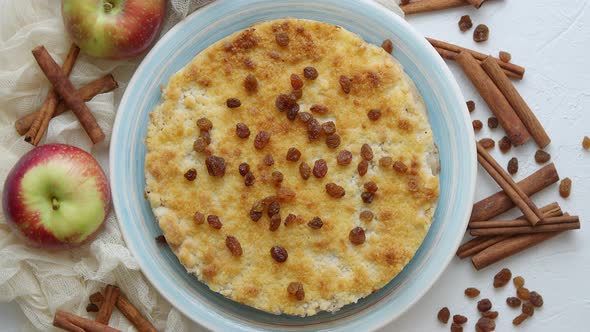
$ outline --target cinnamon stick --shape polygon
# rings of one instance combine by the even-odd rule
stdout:
[[[82,126],[89,136],[93,143],[98,143],[106,137],[98,125],[94,117],[86,105],[83,99],[78,93],[68,78],[43,46],[37,46],[32,52],[36,60],[57,93],[62,96],[64,102],[75,114],[79,120]]]
[[[462,51],[467,51],[475,58],[479,61],[482,61],[491,56],[479,52],[446,42],[442,41],[432,38],[426,37],[430,44],[438,50],[444,50],[446,51],[442,53],[439,51],[439,53],[442,57],[451,60],[455,60],[456,56]],[[521,66],[508,62],[501,61],[499,58],[492,57],[497,63],[507,74],[507,75],[518,79],[522,79],[525,73],[525,68]]]
[[[529,209],[524,212],[527,219],[534,225],[543,217],[543,214],[527,195],[518,187],[512,178],[480,144],[476,142],[477,151],[479,155],[480,155],[491,165],[495,172],[489,174],[500,184],[499,180],[494,177],[498,175],[503,179],[502,183],[506,184],[518,195],[519,203],[521,199],[526,205]],[[529,210],[534,213],[534,216],[530,215],[526,215]],[[516,202],[515,204],[520,207]],[[502,188],[506,191],[504,187]]]
[[[120,330],[113,328],[99,322],[90,320],[73,314],[65,311],[58,310],[55,315],[53,323],[54,326],[68,331],[75,332],[120,332]]]
[[[25,140],[35,146],[37,146],[46,131],[50,119],[52,118],[59,100],[59,97],[53,88],[49,90],[49,91],[39,112],[25,136]],[[69,76],[78,57],[80,50],[75,44],[72,44],[62,66],[62,70],[66,76]]]
[[[500,191],[474,204],[470,221],[475,221],[488,220],[492,219],[514,207],[514,203],[509,198],[504,191]],[[517,185],[526,195],[531,196],[559,180],[559,176],[554,164],[550,163],[524,179],[517,183]]]
[[[509,235],[500,235],[496,236],[484,236],[476,237],[460,246],[457,252],[457,256],[464,258],[476,254],[481,251],[489,247],[510,237]],[[545,218],[553,217],[557,217],[563,215],[563,213],[558,203],[554,202],[540,208],[543,213]],[[521,216],[516,219],[518,220],[525,219],[525,216]]]
[[[131,323],[135,326],[138,331],[145,332],[157,332],[156,328],[146,319],[143,316],[128,300],[125,296],[121,294],[117,300],[116,305],[123,315],[128,318]]]
[[[462,0],[423,0],[419,1],[411,2],[406,5],[400,5],[400,7],[404,12],[407,15],[438,10],[441,10],[456,7],[469,5],[468,1]]]
[[[78,89],[79,94],[81,95],[84,101],[89,101],[99,94],[110,92],[118,87],[118,83],[111,74],[109,74],[86,84]],[[22,117],[15,122],[15,128],[20,135],[24,135],[30,128],[35,118],[39,115],[40,111],[36,111]],[[62,114],[68,110],[67,106],[61,100],[55,109],[53,116],[54,118]]]
[[[479,221],[472,222],[468,224],[468,229],[502,228],[519,227],[525,227],[530,226],[526,220],[518,219],[513,220],[501,220]],[[563,216],[561,217],[557,217],[543,218],[536,226],[567,223],[572,223],[579,222],[579,217],[575,216]]]
[[[530,139],[530,135],[521,121],[504,96],[470,53],[466,51],[462,51],[456,56],[456,61],[461,67],[492,111],[505,131],[511,142],[515,145],[521,145],[525,143]]]
[[[112,312],[119,297],[120,291],[118,287],[110,285],[107,285],[104,294],[104,299],[101,304],[95,320],[98,322],[108,325]]]
[[[482,61],[482,67],[506,98],[517,114],[539,147],[542,148],[546,147],[551,141],[548,135],[538,119],[510,81],[499,66],[497,62],[490,57],[489,57]]]
[[[563,222],[533,226],[507,227],[498,227],[486,228],[472,229],[469,233],[473,236],[482,236],[505,235],[527,234],[534,233],[556,232],[561,231],[567,230],[580,229],[580,224],[579,220],[575,222]]]
[[[478,152],[478,161],[483,167],[498,184],[504,191],[512,201],[524,214],[529,222],[533,225],[537,223],[540,219],[518,194],[494,169]]]
[[[527,234],[514,236],[493,245],[480,252],[472,257],[472,262],[475,268],[479,270],[484,268],[503,259],[525,250],[536,245],[556,236],[563,232],[548,232],[546,233]]]

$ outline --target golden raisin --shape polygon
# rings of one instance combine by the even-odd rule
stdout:
[[[488,138],[484,138],[480,140],[479,143],[484,149],[490,149],[494,148],[495,144],[495,141],[492,139]]]
[[[193,181],[195,180],[197,176],[197,172],[195,168],[190,168],[184,175],[184,177],[189,181]]]
[[[285,47],[289,45],[290,39],[287,33],[281,32],[279,33],[277,33],[275,37],[277,44],[283,47]]]
[[[250,210],[249,214],[250,218],[254,221],[259,221],[262,216],[264,208],[264,204],[262,200],[259,200],[255,202]]]
[[[466,317],[462,315],[453,315],[453,322],[457,324],[463,324],[467,322],[468,321],[467,317]]]
[[[372,148],[367,144],[363,144],[361,148],[361,157],[365,160],[369,161],[373,159],[374,156]]]
[[[290,78],[290,82],[293,89],[297,90],[301,90],[303,86],[303,81],[299,75],[295,74],[291,74]]]
[[[269,226],[269,230],[273,232],[277,230],[280,226],[281,222],[281,217],[279,213],[278,213],[271,216]]]
[[[453,332],[463,332],[463,327],[461,325],[454,322],[451,324],[450,331]]]
[[[517,173],[519,168],[518,159],[514,157],[509,160],[507,168],[508,173],[512,174],[516,174]]]
[[[492,319],[496,319],[497,318],[499,314],[498,311],[486,311],[488,312],[483,312],[482,315],[484,317]]]
[[[215,229],[221,229],[222,227],[222,223],[217,215],[208,215],[207,217],[207,221],[210,226]]]
[[[483,125],[481,121],[479,120],[473,120],[472,123],[473,128],[476,132],[481,130],[483,127]]]
[[[270,251],[271,255],[271,256],[276,262],[281,263],[285,262],[288,258],[288,254],[286,250],[282,247],[278,246],[273,246]]]
[[[477,307],[478,311],[483,312],[490,310],[492,308],[492,304],[490,300],[486,298],[481,300],[477,303]]]
[[[283,174],[279,171],[273,171],[272,175],[271,175],[273,183],[276,185],[278,185],[282,182],[284,178]]]
[[[483,317],[481,317],[476,324],[476,331],[479,332],[490,332],[495,330],[496,326],[495,321],[489,318]]]
[[[590,137],[586,136],[584,136],[582,143],[582,145],[583,149],[588,150],[590,150]]]
[[[509,52],[501,51],[499,53],[499,59],[503,62],[507,63],[511,61],[511,54]]]
[[[204,138],[200,137],[196,139],[193,144],[193,150],[197,152],[202,152],[206,150],[208,144],[206,142]]]
[[[349,165],[351,162],[353,157],[351,152],[346,150],[341,150],[343,151],[340,151],[337,157],[337,163],[342,166]]]
[[[264,148],[267,145],[270,140],[271,134],[265,131],[260,131],[256,136],[254,142],[254,147],[259,150]]]
[[[572,180],[569,178],[567,177],[561,181],[559,187],[559,193],[561,197],[566,198],[570,196],[572,184]]]
[[[205,161],[205,162],[209,176],[222,177],[225,175],[225,170],[226,166],[224,158],[216,156],[208,156]]]
[[[277,197],[279,201],[286,202],[291,201],[296,197],[296,193],[292,190],[288,188],[284,187],[281,187],[277,189]]]
[[[288,294],[296,298],[296,299],[300,301],[304,299],[305,295],[304,289],[302,284],[299,282],[292,282],[288,285],[287,290]]]
[[[321,124],[322,129],[324,134],[329,135],[334,134],[336,131],[336,127],[334,122],[332,121],[328,121],[326,122]]]
[[[307,130],[308,138],[311,140],[316,139],[320,137],[322,132],[322,129],[319,123],[316,119],[312,118],[308,123],[307,126]]]
[[[367,160],[363,160],[358,164],[357,169],[357,170],[360,176],[364,176],[367,173],[368,169],[368,162]]]
[[[201,213],[200,212],[196,212],[193,216],[193,220],[196,225],[200,225],[204,223],[205,220],[205,216]]]
[[[239,165],[238,169],[241,176],[245,176],[250,170],[250,168],[249,164],[244,162]]]
[[[367,114],[368,118],[373,121],[377,121],[381,116],[381,111],[377,109],[371,109]]]
[[[375,193],[378,191],[378,187],[376,183],[372,181],[371,181],[364,183],[364,189],[368,192]]]
[[[341,143],[341,137],[337,134],[331,134],[327,136],[326,137],[325,141],[327,146],[332,149],[334,149],[338,147]]]
[[[236,135],[240,138],[248,138],[250,134],[250,131],[247,125],[243,123],[239,123],[237,124],[236,125]]]
[[[468,110],[470,113],[474,111],[475,109],[475,102],[471,100],[467,101],[466,103]]]
[[[280,210],[280,205],[277,201],[273,201],[269,203],[267,213],[268,216],[271,217],[276,214],[279,214]]]
[[[391,54],[393,51],[394,46],[392,41],[389,39],[387,39],[383,41],[381,46],[387,53]]]
[[[350,231],[349,236],[349,240],[352,244],[357,245],[363,244],[365,242],[366,238],[365,232],[363,228],[359,227],[355,227]]]
[[[401,161],[395,161],[393,165],[393,169],[397,172],[400,173],[404,173],[407,171],[408,167]]]
[[[369,222],[373,220],[374,216],[374,215],[371,211],[367,210],[365,210],[360,213],[360,218],[362,221]]]
[[[263,157],[263,161],[265,165],[270,166],[274,164],[274,159],[271,154],[266,154],[264,158]]]
[[[464,293],[467,297],[471,298],[475,298],[475,297],[479,296],[480,292],[477,288],[471,288],[473,287],[465,289]]]
[[[290,161],[295,162],[299,160],[301,156],[301,152],[296,148],[294,147],[290,147],[287,153],[286,160]]]
[[[363,202],[369,204],[373,202],[374,198],[374,194],[369,192],[363,192],[361,195]]]
[[[521,288],[518,288],[516,293],[517,293],[518,298],[519,298],[526,301],[530,299],[530,292],[527,288],[523,287],[519,287]]]
[[[289,214],[285,219],[284,223],[286,227],[293,223],[297,220],[297,216],[293,214]]]
[[[289,121],[293,121],[296,119],[299,112],[300,108],[299,104],[295,103],[294,103],[291,108],[288,109],[286,115],[287,113],[287,119],[291,120]]]
[[[315,104],[310,107],[310,111],[314,113],[323,114],[325,114],[329,112],[329,110],[327,106],[319,104]]]
[[[303,162],[302,162],[299,167],[299,171],[301,176],[304,180],[306,180],[310,177],[311,173],[311,169],[309,165],[307,163]]]
[[[551,159],[551,155],[548,153],[542,150],[537,150],[535,154],[535,161],[540,164],[541,164],[545,163]]]
[[[393,164],[393,159],[390,157],[383,157],[379,159],[379,165],[382,167],[391,167]]]
[[[226,104],[228,108],[236,108],[241,106],[241,101],[239,99],[235,98],[229,98],[228,100],[227,98]]]
[[[464,32],[470,29],[473,25],[472,21],[469,15],[462,15],[458,23],[458,25],[461,31]]]
[[[253,173],[251,172],[247,172],[244,177],[244,180],[245,186],[252,186],[255,182],[255,177]]]
[[[513,308],[519,307],[521,305],[521,301],[519,298],[515,297],[508,297],[506,300],[507,305]]]
[[[438,320],[442,323],[445,324],[447,323],[450,317],[450,312],[448,308],[446,307],[444,307],[440,309],[437,315]]]
[[[276,97],[275,102],[275,107],[281,112],[287,111],[288,110],[295,104],[295,100],[290,96],[285,94],[280,94]]]
[[[532,305],[536,307],[540,307],[543,306],[544,302],[543,298],[540,294],[535,291],[531,291],[533,292],[530,292],[530,298],[529,300]]]
[[[345,189],[342,187],[334,183],[327,183],[325,187],[327,193],[332,197],[336,198],[340,198],[344,196],[345,194]]]
[[[258,87],[259,87],[258,81],[255,75],[251,74],[248,74],[244,80],[244,86],[247,92],[249,93],[253,93],[258,91]]]
[[[492,129],[494,129],[498,127],[499,123],[497,118],[495,117],[491,117],[489,118],[488,119],[488,127]]]
[[[509,283],[512,277],[512,274],[510,270],[506,268],[504,268],[494,276],[494,279],[493,284],[494,288],[499,288],[504,286]]]
[[[529,316],[525,314],[520,314],[520,315],[513,319],[513,325],[519,325],[526,320]]]
[[[297,116],[300,121],[305,124],[307,124],[313,117],[310,113],[306,112],[299,112]]]
[[[524,286],[525,282],[524,278],[522,276],[518,276],[513,279],[513,283],[516,288],[520,288]]]
[[[512,145],[510,140],[506,135],[499,140],[498,145],[501,151],[501,152],[505,153],[509,151],[511,149]]]
[[[227,236],[226,239],[226,246],[230,251],[233,256],[242,256],[243,252],[241,245],[237,239],[233,236]]]
[[[303,71],[304,75],[304,76],[306,79],[315,80],[318,76],[319,75],[317,70],[313,67],[305,67]]]
[[[527,302],[526,302],[522,304],[522,313],[523,313],[529,316],[533,316],[534,314],[534,307],[531,303]]]
[[[205,118],[201,118],[197,120],[197,125],[200,130],[204,131],[208,131],[212,129],[212,123],[209,119]]]
[[[484,24],[480,24],[476,26],[476,27],[473,34],[473,40],[476,42],[480,42],[487,41],[489,37],[489,28]]]
[[[326,175],[328,171],[328,167],[326,162],[324,159],[320,159],[315,161],[312,173],[317,178],[322,178]]]
[[[307,223],[308,226],[313,229],[318,229],[322,228],[323,224],[323,223],[322,219],[318,217],[314,217],[312,220]]]
[[[341,75],[339,79],[339,83],[343,92],[348,95],[351,91],[352,80],[349,78],[343,75]]]

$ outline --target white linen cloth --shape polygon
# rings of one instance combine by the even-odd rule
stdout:
[[[32,331],[52,331],[53,315],[58,308],[88,317],[85,310],[89,295],[109,284],[117,284],[128,297],[158,330],[175,332],[205,330],[191,322],[168,304],[147,281],[140,271],[137,263],[123,241],[114,212],[110,212],[104,229],[92,243],[73,250],[53,252],[28,247],[12,233],[7,224],[4,214],[0,215],[0,302],[16,301],[30,322],[21,329]],[[0,0],[0,98],[0,177],[2,186],[9,171],[22,155],[33,148],[15,132],[14,125],[16,119],[38,109],[43,101],[50,86],[31,54],[31,50],[42,43],[58,62],[62,63],[70,44],[62,23],[60,0]],[[142,58],[118,61],[96,59],[81,53],[70,77],[76,87],[111,72],[119,83],[119,88],[113,92],[99,95],[87,103],[106,135],[106,141],[93,146],[88,137],[73,114],[67,113],[52,120],[45,137],[40,143],[61,143],[75,145],[93,154],[108,175],[108,154],[109,140],[118,103],[128,82]],[[214,0],[172,0],[168,5],[168,14],[162,34],[189,13]],[[131,325],[116,309],[110,321],[110,325],[123,331],[136,331]],[[395,0],[376,0],[399,15],[403,15]]]

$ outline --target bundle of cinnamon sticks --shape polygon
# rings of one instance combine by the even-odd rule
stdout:
[[[15,128],[19,134],[25,136],[25,140],[35,146],[39,144],[47,129],[51,119],[71,109],[74,113],[94,144],[101,142],[105,137],[95,118],[87,107],[85,103],[98,94],[115,90],[118,86],[112,75],[108,75],[91,82],[76,90],[68,78],[74,66],[80,51],[76,45],[72,44],[61,69],[43,46],[36,47],[32,52],[37,62],[52,86],[39,110],[16,120]]]
[[[105,289],[104,293],[98,292],[90,296],[90,301],[93,306],[99,308],[95,320],[87,319],[64,311],[58,310],[55,315],[53,325],[68,331],[75,332],[116,332],[120,330],[109,327],[108,324],[112,313],[115,307],[135,326],[138,331],[145,332],[157,332],[156,328],[151,324],[125,296],[118,287],[109,284]]]
[[[426,12],[451,8],[470,5],[474,6],[475,8],[479,8],[483,4],[485,0],[413,0],[415,1],[410,1],[406,4],[401,3],[400,7],[404,12],[407,15]]]

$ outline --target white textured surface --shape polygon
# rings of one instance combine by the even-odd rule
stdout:
[[[547,150],[551,153],[561,176],[572,178],[574,182],[572,196],[566,200],[559,198],[556,184],[535,196],[534,200],[540,205],[557,200],[565,210],[582,217],[582,230],[557,237],[528,251],[477,273],[468,261],[454,260],[432,290],[401,318],[385,327],[382,331],[442,331],[450,329],[436,322],[436,313],[441,306],[448,306],[452,313],[461,313],[470,318],[465,330],[472,331],[477,317],[474,300],[467,300],[463,295],[464,288],[471,286],[481,288],[482,296],[489,297],[500,314],[497,331],[514,331],[510,321],[518,312],[505,306],[505,298],[513,293],[513,286],[497,291],[490,286],[493,275],[502,267],[510,267],[514,273],[523,275],[527,280],[527,286],[543,294],[546,305],[518,329],[524,331],[584,331],[590,308],[590,288],[586,280],[590,272],[590,245],[587,241],[590,213],[590,153],[581,149],[582,136],[590,134],[590,70],[586,62],[590,49],[590,13],[588,0],[537,0],[533,5],[531,1],[488,1],[479,11],[468,7],[409,17],[408,21],[426,35],[496,54],[501,49],[511,52],[515,63],[526,65],[527,72],[523,81],[516,86],[542,121],[553,141]],[[471,85],[454,64],[450,64],[467,99],[474,99],[478,106],[472,117],[484,121],[484,129],[477,137],[501,138],[501,130],[490,131],[485,125],[490,113]],[[497,148],[493,153],[504,165],[512,155],[520,159],[520,170],[516,178],[521,179],[538,168],[533,158],[535,147],[532,142],[502,157]],[[475,24],[484,23],[491,28],[490,40],[483,44],[475,46],[469,33],[462,34],[456,26],[459,16],[470,14]],[[18,331],[27,321],[14,304],[0,304],[1,331]],[[499,190],[482,170],[478,176],[477,200]],[[195,326],[194,331],[202,330]]]

